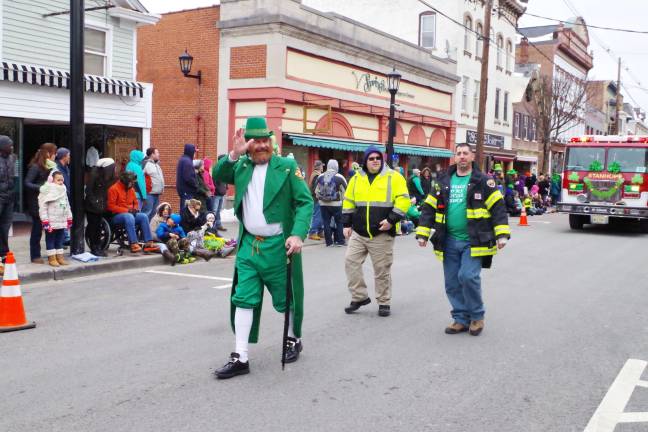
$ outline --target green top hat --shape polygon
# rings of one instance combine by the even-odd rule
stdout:
[[[509,169],[511,170],[507,171],[507,174],[510,175],[516,175],[517,173],[518,172],[514,169]]]
[[[244,138],[247,140],[257,138],[268,138],[273,135],[273,131],[268,129],[266,119],[262,117],[251,117],[246,120],[245,133]]]
[[[494,171],[502,171],[502,166],[499,164],[495,164],[494,167]]]

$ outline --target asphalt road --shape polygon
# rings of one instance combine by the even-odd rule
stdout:
[[[495,259],[493,269],[482,272],[486,306],[486,328],[480,337],[444,335],[443,328],[451,321],[442,283],[442,268],[430,249],[419,249],[412,236],[397,239],[393,272],[394,288],[391,318],[378,318],[375,302],[350,317],[342,310],[349,300],[343,269],[344,249],[313,246],[304,251],[306,279],[304,349],[300,361],[280,370],[282,316],[273,311],[266,297],[260,344],[250,346],[251,374],[225,381],[214,380],[211,372],[225,362],[235,343],[229,327],[227,278],[231,277],[233,259],[175,267],[156,267],[151,270],[201,276],[193,277],[139,271],[22,287],[29,319],[38,321],[37,329],[0,335],[0,431],[271,431],[288,430],[321,431],[343,430],[402,431],[583,431],[628,358],[648,361],[648,294],[647,235],[597,228],[571,232],[563,215],[530,218],[532,227],[513,227],[513,239]],[[648,388],[636,388],[625,410],[648,412]],[[648,431],[648,423],[628,423],[617,427],[614,432]]]

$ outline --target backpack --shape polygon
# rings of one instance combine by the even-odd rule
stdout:
[[[326,202],[340,201],[340,197],[338,185],[336,179],[336,175],[329,176],[321,175],[317,181],[318,187],[316,195],[318,200]]]

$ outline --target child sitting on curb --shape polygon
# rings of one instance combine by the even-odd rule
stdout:
[[[65,235],[65,229],[70,229],[72,225],[72,214],[67,195],[67,190],[64,184],[64,177],[62,173],[58,171],[54,171],[49,177],[47,182],[40,187],[40,192],[38,197],[39,211],[39,216],[42,222],[43,229],[45,230],[46,246],[49,266],[56,267],[69,264],[64,258],[63,244]]]

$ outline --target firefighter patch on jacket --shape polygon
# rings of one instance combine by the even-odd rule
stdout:
[[[488,184],[486,185],[492,188],[494,188],[496,185],[496,183],[494,179],[488,179],[486,183]]]
[[[475,193],[474,195],[474,199],[477,200],[481,200],[482,198],[482,197],[481,193]]]

